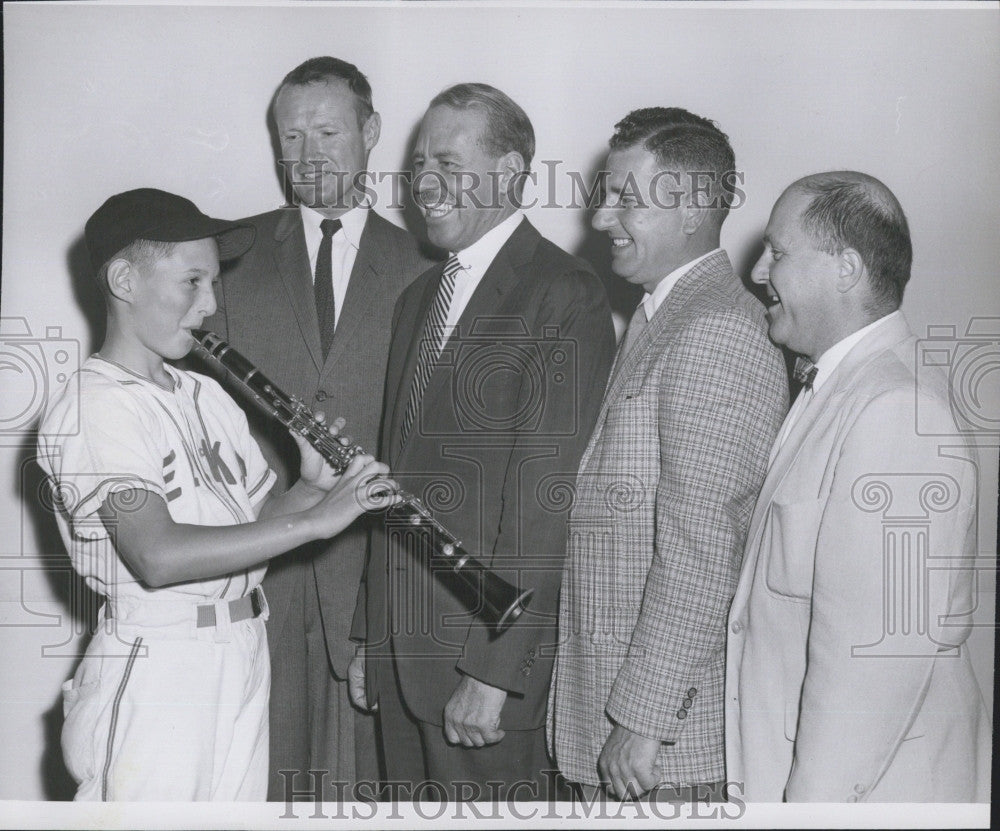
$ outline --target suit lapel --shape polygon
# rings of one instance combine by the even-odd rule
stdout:
[[[442,277],[445,263],[432,266],[430,277],[416,301],[416,310],[403,310],[404,317],[399,321],[399,330],[393,333],[393,341],[407,344],[399,375],[395,379],[390,378],[387,387],[387,401],[391,401],[392,415],[389,424],[389,445],[390,463],[394,464],[401,449],[400,440],[401,427],[409,397],[426,319],[439,287]]]
[[[275,263],[290,305],[294,313],[303,339],[307,346],[317,371],[322,369],[322,357],[309,260],[299,212],[295,210],[284,210],[275,229]]]
[[[829,406],[835,406],[834,400],[842,394],[851,390],[862,378],[864,365],[886,350],[895,346],[912,335],[904,318],[900,317],[887,323],[857,343],[845,357],[796,422],[774,460],[759,495],[748,533],[748,540],[754,542],[761,531],[773,496],[792,468],[815,424]]]
[[[635,342],[627,355],[617,355],[604,396],[596,424],[595,432],[581,462],[582,469],[602,427],[609,408],[620,396],[629,379],[640,366],[644,366],[651,351],[658,346],[663,331],[677,329],[688,316],[690,305],[700,291],[705,291],[733,279],[733,271],[726,252],[720,251],[699,263],[682,276],[668,294]]]
[[[456,337],[454,333],[445,344],[444,349],[457,348],[457,342],[468,338],[477,319],[501,314],[504,298],[518,282],[518,269],[531,260],[540,237],[537,230],[524,218],[497,254],[475,289],[458,321]],[[392,426],[394,441],[398,441],[398,434],[415,370],[426,319],[437,292],[444,266],[442,263],[422,299],[404,370]],[[422,401],[433,401],[443,390],[448,374],[435,370],[428,381]]]

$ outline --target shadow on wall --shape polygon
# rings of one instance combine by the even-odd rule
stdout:
[[[74,298],[86,321],[89,337],[89,343],[80,342],[81,359],[97,351],[103,341],[106,323],[106,311],[105,304],[97,283],[97,276],[93,271],[83,235],[82,234],[71,243],[67,252],[66,263],[70,277]]]
[[[15,484],[21,505],[21,549],[25,540],[33,538],[37,544],[37,552],[21,551],[33,571],[41,571],[49,597],[59,604],[58,621],[54,624],[52,612],[38,613],[23,594],[26,581],[22,583],[21,617],[25,627],[41,626],[51,630],[51,636],[44,640],[40,657],[75,658],[65,677],[70,678],[79,663],[81,652],[94,628],[100,597],[86,587],[82,578],[73,570],[58,531],[48,479],[38,463],[34,435],[37,419],[25,432],[23,442],[17,453],[18,480]],[[44,743],[39,772],[46,800],[72,800],[77,786],[64,766],[60,740],[63,718],[61,691],[56,683],[51,706],[42,714]]]
[[[79,662],[78,655],[94,625],[99,599],[73,570],[59,533],[48,479],[38,463],[35,435],[47,400],[102,341],[105,321],[104,301],[96,285],[82,235],[72,242],[65,255],[74,298],[86,322],[86,333],[78,339],[67,337],[61,321],[52,319],[5,318],[0,336],[5,404],[0,438],[15,455],[11,488],[19,502],[18,539],[10,541],[10,548],[25,561],[20,576],[20,607],[13,610],[14,619],[5,624],[43,633],[39,658],[72,659],[66,677],[70,676]],[[51,704],[41,716],[45,746],[39,765],[46,800],[72,800],[77,787],[63,764],[60,737],[63,720],[59,678],[53,685]],[[40,597],[57,604],[57,612],[40,611],[32,599]],[[45,584],[40,593],[38,582]]]

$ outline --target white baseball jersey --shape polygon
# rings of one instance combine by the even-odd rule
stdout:
[[[71,382],[51,400],[39,431],[40,464],[54,480],[53,509],[74,567],[89,587],[106,596],[111,618],[96,633],[74,678],[63,685],[65,718],[62,741],[67,767],[80,784],[76,799],[125,800],[263,800],[266,795],[270,671],[263,617],[231,622],[228,604],[260,585],[265,565],[213,579],[194,580],[157,589],[143,585],[120,556],[97,511],[110,492],[125,491],[162,496],[175,523],[217,526],[251,522],[275,478],[249,432],[245,415],[212,378],[167,367],[174,389],[167,390],[121,366],[92,355],[81,367],[78,386]],[[198,627],[197,606],[213,604],[215,625]]]

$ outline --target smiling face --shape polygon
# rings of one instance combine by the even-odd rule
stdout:
[[[515,208],[506,197],[506,188],[517,165],[515,153],[494,158],[485,150],[482,138],[486,129],[486,113],[476,108],[458,109],[442,105],[430,108],[422,121],[413,156],[414,178],[414,196],[427,224],[428,237],[433,244],[453,252],[464,250],[513,213]]]
[[[273,111],[286,172],[298,198],[327,217],[336,218],[353,207],[354,185],[358,176],[366,170],[369,153],[378,141],[381,121],[375,112],[361,125],[358,120],[357,99],[345,81],[332,80],[327,82],[285,86],[276,97]]]
[[[678,186],[678,178],[666,174],[653,154],[640,145],[613,149],[608,157],[606,167],[608,174],[605,198],[592,219],[593,228],[608,233],[611,240],[612,268],[617,275],[651,292],[663,278],[692,258],[688,249],[690,238],[684,229],[686,220],[685,197]]]
[[[772,340],[814,360],[840,339],[838,328],[837,283],[841,267],[840,257],[819,250],[811,236],[802,226],[801,216],[812,200],[807,194],[793,188],[785,191],[773,208],[765,233],[765,250],[752,270],[752,280],[767,288],[769,332]]]
[[[219,274],[218,245],[213,237],[199,240],[176,243],[168,254],[155,257],[150,263],[130,264],[129,302],[132,337],[152,356],[168,359],[180,359],[189,352],[194,342],[191,331],[200,327],[204,319],[214,313],[217,307],[214,290]]]

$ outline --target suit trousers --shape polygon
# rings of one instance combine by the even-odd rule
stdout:
[[[270,776],[267,799],[283,802],[291,791],[309,790],[308,770],[319,770],[326,781],[353,784],[360,781],[376,782],[380,779],[374,718],[355,709],[350,701],[347,682],[336,677],[330,666],[311,559],[281,564],[298,570],[296,586],[301,586],[301,601],[292,605],[282,635],[271,647],[272,677],[270,704]],[[295,713],[307,713],[306,719],[297,718]],[[307,683],[303,686],[295,681],[304,677]],[[305,650],[300,639],[305,632]]]
[[[549,800],[562,791],[546,752],[544,726],[531,730],[508,730],[501,742],[480,748],[447,743],[442,726],[418,720],[409,710],[402,699],[394,658],[392,671],[380,686],[378,715],[387,775],[387,798],[392,800],[519,801]]]

